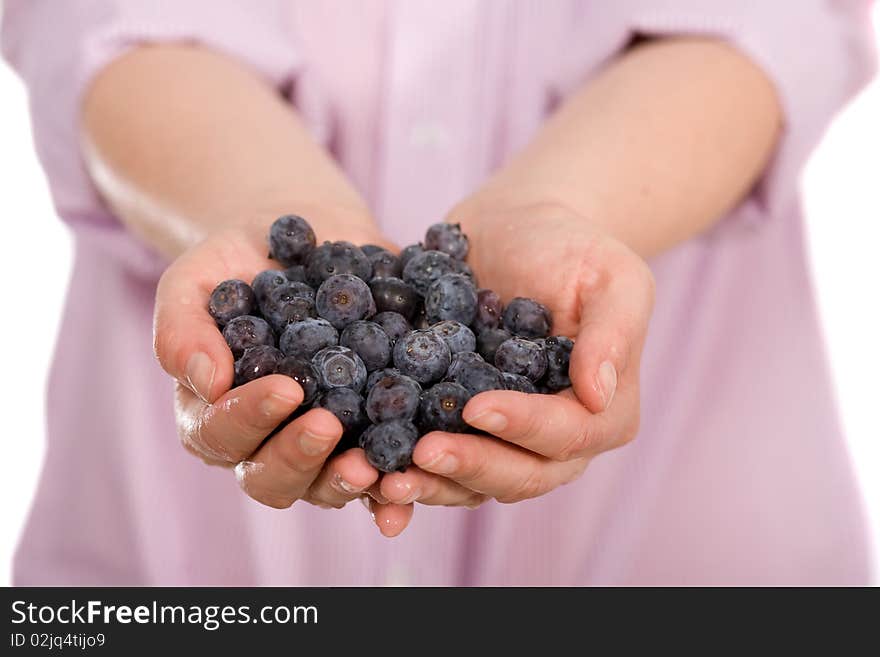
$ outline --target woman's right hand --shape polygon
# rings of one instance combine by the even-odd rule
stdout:
[[[341,507],[369,490],[380,474],[367,462],[361,449],[354,448],[327,460],[342,435],[342,426],[333,414],[323,409],[311,409],[271,436],[303,400],[303,390],[291,377],[270,375],[233,389],[233,356],[206,307],[210,294],[219,281],[236,278],[250,282],[258,272],[279,267],[278,263],[267,258],[266,230],[233,229],[217,233],[185,252],[163,274],[157,290],[154,323],[154,349],[162,368],[176,380],[175,411],[179,436],[185,448],[209,464],[233,468],[241,488],[252,498],[273,508],[286,508],[299,499],[321,506]],[[391,537],[404,529],[412,512],[411,506],[388,505],[382,511],[382,533]],[[389,245],[380,235],[370,233],[345,237],[353,242]]]

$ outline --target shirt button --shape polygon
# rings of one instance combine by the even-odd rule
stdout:
[[[434,149],[445,149],[449,143],[449,134],[445,127],[439,123],[430,121],[425,121],[413,125],[409,134],[409,141],[410,145],[417,148]]]

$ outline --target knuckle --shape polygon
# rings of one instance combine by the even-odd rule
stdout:
[[[513,503],[540,496],[544,493],[545,489],[544,475],[541,468],[533,468],[522,480],[515,488],[513,492],[497,499],[503,503]]]
[[[559,461],[566,461],[584,456],[594,446],[594,437],[589,425],[585,423],[582,423],[569,441],[557,455],[555,455],[554,460]]]
[[[286,509],[291,507],[296,500],[289,496],[267,491],[263,491],[255,492],[245,491],[251,498],[265,506],[276,509]]]

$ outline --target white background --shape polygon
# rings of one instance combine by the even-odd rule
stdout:
[[[44,179],[32,149],[24,90],[10,70],[0,63],[0,308],[0,401],[3,451],[7,460],[0,474],[0,585],[8,585],[11,557],[38,477],[44,443],[44,387],[71,262],[69,233],[55,217]],[[871,517],[875,546],[880,546],[880,394],[877,373],[880,368],[880,82],[875,82],[837,119],[808,166],[804,180],[815,280],[837,385],[839,403]],[[880,27],[880,5],[874,11],[875,26]]]

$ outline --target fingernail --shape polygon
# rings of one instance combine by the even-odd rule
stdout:
[[[307,455],[317,455],[330,449],[333,442],[333,438],[328,436],[320,436],[306,431],[301,436],[299,440],[300,450]]]
[[[297,400],[273,393],[264,399],[261,403],[261,409],[264,415],[272,417],[289,413],[297,404]]]
[[[216,366],[207,354],[203,352],[197,352],[190,357],[187,363],[185,370],[186,382],[196,395],[207,403],[209,394],[212,387],[216,370]]]
[[[457,470],[459,466],[459,461],[454,455],[441,452],[438,456],[423,466],[425,469],[438,474],[451,474]]]
[[[492,433],[497,433],[504,430],[509,422],[504,415],[494,411],[485,411],[474,416],[473,418],[465,417],[465,421],[470,425],[476,428]]]
[[[604,401],[604,410],[609,407],[616,391],[617,381],[617,373],[613,365],[610,361],[605,361],[600,364],[598,372],[598,381],[599,389]]]
[[[335,474],[332,481],[335,487],[336,487],[343,492],[349,494],[353,494],[359,492],[361,489],[348,482],[342,478],[339,474]]]

